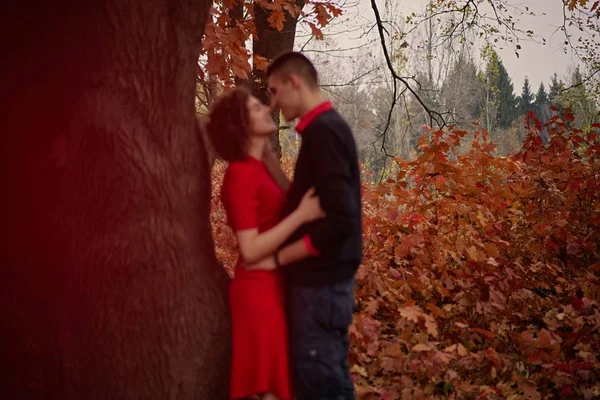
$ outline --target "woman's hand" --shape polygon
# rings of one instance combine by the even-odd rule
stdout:
[[[302,198],[296,211],[304,222],[311,222],[325,217],[326,215],[320,206],[320,202],[319,197],[314,195],[315,193],[315,188],[313,187],[306,192]]]

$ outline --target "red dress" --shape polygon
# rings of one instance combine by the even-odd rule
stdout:
[[[232,365],[230,387],[230,399],[237,399],[269,392],[282,399],[292,399],[291,393],[287,323],[285,314],[283,278],[278,271],[245,271],[239,258],[229,290],[229,300],[232,322]],[[221,193],[221,198],[227,214],[229,224],[235,231],[256,228],[261,232],[268,230],[280,222],[285,200],[285,193],[275,182],[262,162],[249,156],[247,161],[231,162],[224,177]]]

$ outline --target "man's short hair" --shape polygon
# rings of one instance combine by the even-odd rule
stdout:
[[[292,74],[299,75],[310,87],[314,88],[318,87],[318,75],[316,69],[310,60],[304,55],[299,52],[292,51],[290,52],[285,52],[277,56],[268,67],[266,73],[267,77],[274,75],[278,75],[285,79]]]

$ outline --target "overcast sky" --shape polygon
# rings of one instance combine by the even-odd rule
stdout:
[[[524,41],[520,43],[522,47],[519,59],[515,54],[513,45],[509,43],[505,44],[499,44],[497,50],[506,68],[513,80],[516,95],[520,94],[524,78],[528,76],[534,93],[542,80],[547,87],[551,77],[555,72],[562,77],[570,76],[571,71],[577,60],[573,55],[564,53],[563,49],[564,35],[560,32],[556,32],[558,26],[562,25],[562,0],[523,0],[512,4],[526,5],[538,16],[530,16],[526,15],[518,16],[520,22],[518,26],[524,30],[531,29],[537,35],[546,38],[546,45],[539,44],[531,41]],[[338,27],[331,30],[340,29],[339,27],[366,26],[374,23],[375,19],[371,6],[371,0],[347,0],[349,4],[355,4],[348,8]],[[403,15],[407,15],[413,11],[422,12],[428,0],[395,0],[400,11]],[[343,35],[334,35],[335,41],[344,47],[352,47],[360,42],[359,33]],[[376,0],[381,13],[384,11],[385,0]]]

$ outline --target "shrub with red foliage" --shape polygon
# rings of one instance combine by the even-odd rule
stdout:
[[[396,159],[401,168],[397,178],[375,186],[365,185],[363,195],[365,256],[357,276],[356,300],[359,310],[351,327],[351,364],[359,399],[411,399],[438,398],[509,399],[571,397],[589,399],[600,397],[600,305],[600,124],[585,132],[569,129],[563,121],[573,118],[568,112],[543,126],[531,114],[528,119],[528,136],[520,153],[507,157],[497,157],[485,131],[477,131],[469,153],[459,156],[455,150],[466,133],[454,128],[429,132],[420,140],[418,157],[412,161]],[[218,257],[229,271],[236,261],[235,239],[225,222],[218,196],[213,196],[213,230]],[[224,166],[218,164],[213,174],[213,191],[217,195]],[[294,163],[288,156],[282,163],[289,174]],[[539,137],[542,129],[550,138],[546,145]]]

